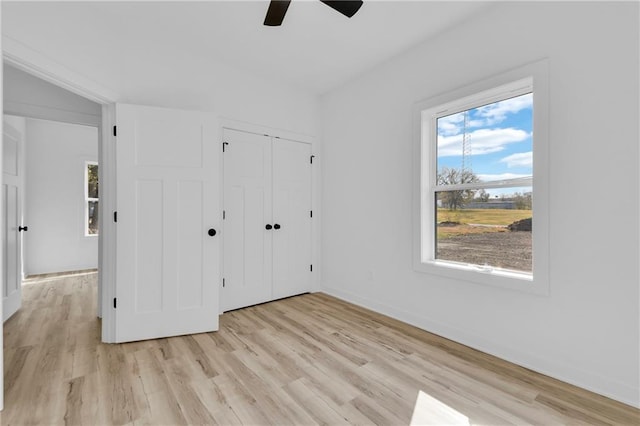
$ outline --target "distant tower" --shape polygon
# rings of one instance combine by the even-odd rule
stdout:
[[[472,157],[470,138],[470,134],[468,130],[469,124],[469,111],[464,111],[463,114],[464,119],[463,124],[462,154],[461,168],[461,172],[467,171],[472,172]]]

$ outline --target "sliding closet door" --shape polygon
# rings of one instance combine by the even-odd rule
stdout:
[[[271,138],[265,136],[225,129],[224,134],[224,210],[225,214],[223,235],[224,243],[224,285],[221,291],[221,311],[227,311],[271,300],[272,294],[271,280],[272,272],[271,248],[273,229],[267,229],[267,225],[271,226],[272,191],[271,186]]]
[[[311,291],[311,166],[310,162],[311,148],[309,144],[280,139],[273,139],[273,220],[274,224],[273,243],[273,298],[275,299]]]

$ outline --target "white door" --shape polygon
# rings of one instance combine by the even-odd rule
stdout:
[[[224,283],[221,296],[221,311],[226,311],[272,300],[271,266],[271,245],[273,232],[271,218],[272,201],[271,182],[271,137],[225,129],[224,134],[224,233]]]
[[[273,139],[273,213],[274,229],[278,228],[273,235],[273,298],[277,299],[311,291],[311,165],[310,160],[311,148],[309,144],[280,139]]]
[[[24,166],[24,118],[5,116],[3,126],[3,138],[2,159],[3,163],[2,202],[5,210],[2,212],[4,268],[3,281],[3,321],[5,321],[15,313],[21,306],[22,260],[22,230],[27,230],[22,225],[22,205]]]
[[[219,180],[217,176],[220,164],[217,124],[213,115],[205,113],[116,104],[117,216],[116,330],[116,342],[122,342],[218,330],[218,299],[220,280],[220,237]]]

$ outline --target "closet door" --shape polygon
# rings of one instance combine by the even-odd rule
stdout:
[[[273,220],[274,224],[273,237],[273,300],[310,291],[311,287],[311,168],[310,160],[311,148],[309,144],[280,139],[273,139]]]
[[[271,225],[272,192],[271,187],[271,137],[224,129],[224,209],[225,213],[223,237],[224,241],[224,285],[221,291],[221,312],[264,302],[272,299],[272,267],[271,248],[273,229],[267,229],[267,225]]]

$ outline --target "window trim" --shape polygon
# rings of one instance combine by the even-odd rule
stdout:
[[[89,208],[89,202],[99,202],[99,198],[93,198],[88,196],[88,166],[93,165],[98,166],[98,161],[90,160],[86,160],[83,162],[84,166],[83,174],[84,176],[83,182],[84,202],[83,210],[84,214],[83,227],[83,236],[89,238],[98,237],[100,233],[91,234],[88,232],[89,228],[88,218]]]
[[[415,104],[413,110],[414,143],[413,238],[413,266],[415,271],[480,284],[517,290],[540,295],[549,295],[549,154],[549,131],[548,116],[549,104],[548,61],[544,59],[466,86],[438,95]],[[510,92],[515,96],[533,91],[533,132],[535,136],[533,147],[533,209],[535,213],[533,220],[532,248],[534,261],[532,274],[483,267],[433,259],[433,250],[423,253],[424,241],[434,243],[435,233],[434,224],[435,204],[431,205],[427,202],[435,187],[436,146],[426,139],[436,120],[424,120],[425,112],[442,116],[477,107],[480,103],[487,104],[509,97]],[[488,187],[494,184],[500,186],[500,181],[481,184]],[[452,186],[446,189],[457,189]]]

